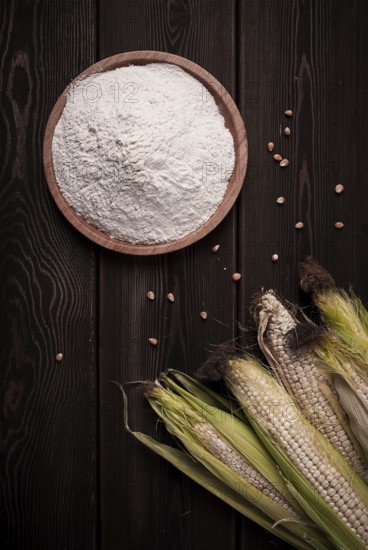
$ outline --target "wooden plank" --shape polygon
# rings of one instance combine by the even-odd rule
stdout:
[[[329,268],[341,285],[353,284],[364,301],[368,300],[366,251],[368,234],[365,220],[368,203],[367,158],[364,152],[365,131],[368,123],[364,100],[368,85],[368,68],[364,58],[368,45],[366,29],[368,12],[365,2],[323,2],[283,0],[276,2],[263,1],[241,3],[240,33],[239,94],[241,107],[249,137],[249,168],[239,205],[239,261],[242,272],[248,276],[243,282],[239,298],[242,311],[241,323],[252,327],[249,312],[252,295],[262,288],[273,288],[289,300],[305,304],[308,300],[298,289],[297,271],[300,260],[310,253]],[[269,141],[276,143],[275,151],[290,159],[289,168],[280,169],[266,148]],[[341,196],[335,195],[334,188],[337,183],[343,183],[347,189]],[[345,223],[344,229],[338,232],[333,225],[338,219]],[[291,136],[286,138],[281,131],[288,124],[291,128]],[[298,232],[294,229],[296,221],[304,221],[304,229]],[[286,199],[284,206],[278,206],[275,201],[282,194]],[[288,107],[295,112],[290,120],[283,113]],[[257,539],[256,548],[264,548],[261,535]],[[270,257],[275,253],[279,254],[279,262],[273,263]],[[249,540],[246,528],[243,532],[244,547]]]
[[[93,61],[95,53],[94,4],[91,0],[74,1],[22,2],[1,2],[0,33],[2,40],[0,59],[1,99],[2,109],[0,121],[1,147],[1,256],[0,273],[1,303],[0,321],[2,333],[0,397],[1,423],[0,515],[1,545],[2,549],[21,550],[96,548],[96,477],[95,296],[95,248],[64,220],[51,198],[43,175],[42,156],[42,140],[47,118],[57,97],[72,78]],[[58,353],[64,354],[61,362],[55,360]]]
[[[332,1],[323,3],[291,1],[270,2],[266,1],[242,5],[240,32],[240,98],[242,110],[250,138],[250,166],[241,198],[239,221],[239,245],[242,252],[242,270],[249,275],[240,299],[242,304],[249,304],[253,294],[263,286],[275,288],[288,299],[306,301],[298,289],[297,266],[306,255],[312,254],[329,268],[342,285],[354,284],[367,300],[364,269],[367,265],[364,253],[366,246],[365,209],[368,203],[366,156],[363,152],[367,115],[363,105],[368,76],[368,70],[363,59],[367,44],[364,24],[368,16],[365,4]],[[290,159],[289,168],[282,169],[273,161],[266,147],[268,141],[274,141],[278,152]],[[335,184],[345,183],[346,192],[339,196],[334,193]],[[291,127],[291,136],[287,138],[279,133],[288,123]],[[341,219],[346,226],[341,232],[334,229],[334,223]],[[287,199],[282,207],[274,202],[280,194]],[[283,114],[286,108],[293,109],[294,115],[290,120]],[[303,231],[297,231],[294,227],[297,221],[304,221]],[[276,264],[271,261],[272,253],[278,253],[280,258]],[[250,318],[245,307],[244,322]]]
[[[332,2],[328,22],[331,29],[329,45],[330,79],[328,83],[328,94],[326,100],[328,104],[327,136],[326,136],[330,183],[332,189],[338,183],[344,183],[345,192],[337,197],[330,188],[330,194],[320,195],[317,200],[320,207],[319,214],[322,219],[325,214],[322,206],[324,201],[327,207],[329,236],[327,240],[328,245],[323,259],[339,284],[346,287],[351,284],[364,301],[368,304],[368,288],[367,284],[368,264],[366,252],[368,248],[367,212],[368,206],[368,160],[364,145],[368,120],[366,101],[368,86],[368,69],[365,57],[368,50],[368,36],[366,31],[368,23],[368,13],[367,4],[363,1],[352,2]],[[340,219],[346,225],[342,231],[335,231],[332,224]]]
[[[137,444],[122,428],[122,401],[117,389],[110,384],[111,378],[123,382],[155,378],[165,367],[175,367],[193,373],[217,345],[234,338],[235,302],[236,286],[230,278],[236,266],[236,243],[235,216],[234,211],[211,235],[187,249],[159,257],[137,258],[102,251],[100,266],[100,394],[101,408],[100,431],[100,460],[102,549],[112,550],[122,545],[131,549],[170,548],[235,548],[236,534],[236,516],[230,509],[185,478],[162,460]],[[185,56],[207,69],[233,94],[235,89],[235,2],[201,2],[197,0],[189,2],[143,1],[121,3],[116,0],[100,2],[99,43],[100,57],[131,50],[152,49],[167,51]],[[155,435],[155,419],[134,387],[129,387],[131,427]],[[155,292],[156,300],[150,303],[145,296],[148,289]],[[149,345],[148,337],[156,337],[160,342],[156,348]],[[215,244],[221,244],[219,254],[213,254],[210,247]],[[175,302],[171,303],[165,298],[168,292],[174,292]],[[204,322],[198,314],[205,308],[209,318]]]
[[[276,289],[291,299],[297,294],[296,263],[302,239],[310,237],[310,229],[306,217],[305,204],[299,205],[297,179],[300,169],[297,149],[299,145],[302,164],[305,160],[307,152],[308,169],[313,170],[311,149],[301,152],[300,131],[304,135],[309,131],[310,103],[305,106],[305,115],[308,119],[308,130],[299,121],[299,108],[296,88],[299,76],[294,66],[301,46],[297,40],[297,14],[298,2],[289,1],[269,2],[265,0],[252,4],[251,9],[247,9],[249,3],[241,4],[240,31],[239,90],[241,110],[249,133],[249,168],[240,201],[239,220],[239,245],[243,251],[241,258],[242,271],[247,274],[246,284],[242,285],[241,303],[249,306],[253,295],[263,287]],[[274,153],[279,153],[290,160],[290,166],[283,169],[271,158]],[[302,218],[306,226],[300,234],[295,231],[294,224]],[[292,129],[291,136],[285,137],[281,131],[288,123]],[[249,311],[247,306],[243,311],[242,319],[245,324],[249,324]],[[273,153],[268,153],[266,144],[271,141],[276,144]],[[288,108],[293,109],[295,115],[289,119],[283,113]],[[275,203],[278,196],[285,196],[285,204],[281,206]],[[273,263],[271,258],[274,253],[279,254],[279,262]],[[308,178],[314,178],[314,174],[308,174]],[[308,69],[303,74],[307,79]],[[307,183],[302,183],[302,191]],[[298,99],[303,102],[303,95]]]

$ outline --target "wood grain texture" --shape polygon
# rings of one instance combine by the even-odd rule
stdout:
[[[287,547],[224,505],[139,444],[122,429],[122,398],[110,379],[122,382],[154,378],[161,370],[172,366],[192,373],[219,344],[255,341],[249,311],[251,296],[263,286],[274,288],[290,300],[309,301],[298,290],[297,263],[310,252],[329,268],[341,286],[351,283],[367,304],[368,191],[365,137],[367,122],[368,67],[365,59],[368,48],[368,8],[365,0],[259,0],[207,0],[50,0],[0,2],[1,165],[0,324],[2,335],[0,383],[0,517],[1,547],[7,550],[91,549],[178,550],[261,548]],[[98,59],[125,51],[154,49],[182,55],[203,66],[225,86],[240,105],[248,133],[250,160],[245,186],[236,207],[212,233],[187,249],[156,257],[130,257],[95,248],[63,219],[49,194],[43,174],[41,154],[44,129],[53,105],[70,80]],[[130,426],[170,442],[140,394],[137,386],[128,385]],[[291,164],[284,172],[270,158],[266,145],[271,139]],[[100,434],[96,437],[96,385],[99,384]],[[279,134],[286,122],[292,128],[289,139]],[[334,193],[335,183],[343,183],[346,191],[339,196]],[[279,194],[287,197],[283,207],[274,203]],[[296,233],[294,223],[302,219],[305,229]],[[157,298],[151,302],[146,299],[146,292],[153,289]],[[231,273],[241,271],[241,281],[233,283]],[[99,446],[99,492],[95,489]],[[337,232],[332,225],[341,219],[345,228]],[[289,106],[295,114],[288,120],[283,113]],[[159,339],[156,348],[148,344],[150,336]],[[277,264],[270,262],[274,251],[281,257]],[[101,536],[95,522],[99,507]],[[210,252],[214,244],[221,244],[217,255]],[[175,295],[175,303],[167,301],[168,291]],[[200,319],[202,309],[208,312],[207,320]],[[60,351],[64,359],[59,363],[54,359]]]
[[[169,549],[236,548],[236,517],[235,513],[136,442],[122,430],[122,401],[118,391],[109,381],[114,379],[124,383],[136,380],[153,379],[166,367],[175,367],[193,373],[219,343],[234,339],[235,327],[237,286],[230,278],[236,267],[236,248],[235,211],[213,233],[189,248],[160,257],[140,258],[118,256],[103,250],[100,263],[100,396],[101,406],[100,431],[100,455],[102,548],[113,549],[123,544],[128,548],[144,550],[151,548]],[[209,71],[233,94],[235,87],[235,3],[188,1],[141,1],[122,4],[116,0],[100,3],[99,54],[101,58],[115,53],[140,49],[154,49],[182,55],[199,64]],[[130,398],[130,419],[132,428],[154,435],[156,420],[135,388],[128,386]],[[156,300],[150,303],[145,296],[148,289],[155,292]],[[152,347],[147,340],[151,337],[158,338],[158,347]],[[174,293],[175,303],[170,303],[166,297],[168,292]],[[204,308],[209,312],[206,322],[199,315]],[[222,245],[216,255],[210,250],[214,244]]]
[[[1,548],[11,550],[75,549],[96,547],[96,428],[95,343],[95,249],[65,222],[52,201],[43,175],[42,143],[45,124],[52,105],[71,77],[94,60],[94,7],[89,0],[76,3],[53,0],[49,2],[2,2],[0,20],[1,52],[0,56],[1,100],[1,206],[0,277],[1,299],[0,321],[2,334],[0,384],[1,465],[0,470],[0,516]],[[61,363],[55,360],[57,352],[64,354]]]
[[[368,239],[367,211],[368,205],[368,160],[365,150],[365,138],[368,125],[368,115],[366,104],[368,89],[368,68],[365,58],[368,47],[368,36],[366,31],[368,23],[368,5],[363,1],[349,2],[343,0],[332,3],[329,19],[331,64],[328,88],[329,117],[326,121],[328,131],[328,153],[330,170],[329,174],[332,188],[337,183],[344,183],[345,192],[339,196],[319,195],[320,217],[324,217],[323,202],[330,207],[327,211],[328,215],[329,245],[326,251],[326,262],[339,284],[346,287],[351,284],[367,305],[368,301],[368,287],[367,283],[368,263],[367,259]],[[345,227],[340,233],[330,228],[336,220],[344,221]]]
[[[240,200],[239,243],[243,251],[241,258],[242,269],[249,277],[240,301],[248,305],[253,294],[263,286],[275,288],[288,299],[306,303],[307,299],[298,289],[297,265],[306,255],[312,254],[334,274],[341,285],[353,284],[366,301],[368,296],[365,284],[367,263],[364,253],[367,236],[365,213],[368,204],[366,158],[363,152],[367,114],[362,102],[368,81],[368,70],[362,58],[368,44],[364,29],[368,14],[365,3],[337,1],[325,2],[284,0],[277,3],[262,1],[248,11],[246,2],[241,14],[240,29],[241,42],[239,71],[240,103],[249,137],[249,170]],[[267,141],[274,141],[279,152],[290,160],[290,166],[281,170],[267,150]],[[336,196],[334,189],[337,183],[345,184],[345,193]],[[279,133],[287,123],[292,129],[288,138]],[[287,199],[282,207],[274,202],[280,194]],[[334,227],[334,223],[341,220],[346,226],[339,232]],[[304,230],[298,231],[293,227],[297,221],[304,221]],[[290,119],[283,114],[288,107],[295,112]],[[279,253],[278,263],[271,262],[272,253]],[[244,323],[250,318],[246,310],[243,315]]]

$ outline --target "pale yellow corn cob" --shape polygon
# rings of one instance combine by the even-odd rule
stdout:
[[[230,435],[225,437],[220,428],[216,428],[209,418],[213,417],[214,422],[232,422],[232,416],[213,407],[203,407],[203,402],[184,398],[156,383],[147,386],[147,397],[151,405],[164,421],[168,431],[181,440],[191,455],[210,470],[215,476],[226,481],[230,488],[254,505],[276,523],[280,521],[284,524],[288,523],[287,530],[300,536],[315,540],[316,529],[309,522],[306,514],[288,490],[282,477],[271,461],[269,456],[257,439],[246,442],[237,434],[242,433],[245,440],[248,431],[253,434],[252,430],[244,425],[243,433],[240,426],[234,426],[233,430],[227,426],[222,427]],[[246,451],[260,459],[263,464],[252,464],[249,457],[245,457],[232,441],[231,437],[245,445],[253,446],[253,453]],[[257,452],[260,446],[261,453]],[[259,468],[263,468],[262,474]]]
[[[329,445],[324,446],[320,435],[305,417],[299,411],[294,401],[278,383],[259,365],[251,358],[230,360],[223,376],[229,388],[257,426],[266,434],[270,442],[284,453],[315,490],[315,499],[328,506],[364,544],[368,547],[368,513],[367,506],[353,486],[351,475],[340,463],[338,457],[329,451]],[[322,528],[324,519],[320,518]]]
[[[272,292],[268,291],[261,296],[255,310],[257,320],[259,328],[258,336],[259,344],[269,363],[288,391],[293,397],[303,413],[334,446],[354,469],[364,478],[368,478],[367,468],[364,459],[359,455],[347,418],[340,405],[337,393],[327,375],[318,368],[318,357],[308,346],[290,346],[290,334],[297,329],[298,322],[295,318]]]
[[[300,518],[293,508],[280,492],[255,468],[209,423],[205,422],[199,422],[194,427],[195,433],[204,447],[221,461],[263,494],[269,498],[287,511],[290,517]]]
[[[198,386],[194,386],[195,393],[190,393],[163,374],[163,379],[170,388],[165,388],[158,382],[145,384],[144,392],[152,408],[164,422],[167,428],[185,447],[189,454],[164,445],[139,432],[132,432],[137,439],[168,460],[186,474],[249,518],[297,548],[304,550],[311,548],[318,550],[330,550],[331,546],[322,529],[318,528],[290,491],[285,480],[276,464],[249,424],[227,412],[227,400],[220,397],[215,401],[221,403],[225,410],[213,406],[213,392],[208,393],[204,387],[199,389],[200,395],[204,397],[204,401],[196,396]],[[128,430],[127,415],[125,410],[125,425]]]

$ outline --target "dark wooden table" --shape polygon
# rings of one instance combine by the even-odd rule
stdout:
[[[328,267],[340,285],[352,284],[359,295],[367,302],[368,186],[367,130],[368,126],[368,3],[363,0],[226,0],[3,0],[0,7],[1,151],[1,225],[0,315],[2,332],[0,406],[1,425],[0,530],[2,550],[149,550],[207,550],[285,547],[187,479],[122,431],[122,397],[110,380],[125,382],[154,378],[163,368],[176,367],[192,373],[220,343],[237,341],[244,346],[254,333],[248,312],[252,295],[262,287],[277,289],[286,299],[307,303],[298,291],[297,264],[310,252]],[[232,212],[214,232],[200,242],[180,252],[154,257],[129,257],[98,248],[76,232],[60,214],[46,188],[41,155],[44,130],[52,106],[69,81],[89,65],[111,54],[140,49],[162,50],[185,56],[209,70],[234,96],[243,115],[249,138],[249,166],[242,194]],[[131,392],[130,421],[133,428],[155,435],[155,420],[138,392]],[[290,160],[290,166],[283,171],[271,160],[265,144],[271,139]],[[280,135],[286,107],[294,110],[289,139]],[[233,270],[243,273],[239,284],[231,281]],[[158,299],[149,303],[145,292],[153,289]],[[346,191],[338,197],[333,189],[340,182]],[[274,202],[280,194],[287,198],[282,208]],[[158,337],[158,347],[149,346],[148,337]],[[165,298],[168,292],[176,294],[174,305]],[[304,221],[304,230],[295,231],[294,223]],[[343,231],[333,228],[336,221],[345,222]],[[209,312],[206,322],[198,314],[203,308]],[[210,250],[214,244],[222,245],[216,256]],[[270,261],[273,253],[280,255],[277,264]],[[58,353],[64,354],[61,362],[55,361]]]

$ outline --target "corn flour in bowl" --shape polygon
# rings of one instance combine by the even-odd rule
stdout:
[[[161,52],[145,52],[153,54],[153,58],[137,59],[132,62],[119,63],[116,58],[126,58],[128,53],[108,59],[110,66],[102,65],[74,80],[62,97],[63,104],[51,114],[45,138],[44,159],[48,183],[56,201],[68,219],[80,230],[95,242],[122,252],[141,254],[153,254],[178,249],[202,237],[218,224],[231,207],[241,186],[246,164],[246,143],[245,130],[240,117],[235,121],[243,132],[241,141],[235,131],[231,109],[237,108],[227,93],[211,76],[211,83],[219,97],[206,84],[207,72],[187,60],[166,54],[156,57]],[[188,66],[198,68],[201,75],[188,71]],[[172,58],[182,60],[183,67],[174,62]],[[239,167],[240,153],[243,159],[243,168]],[[227,210],[219,213],[224,202]]]

